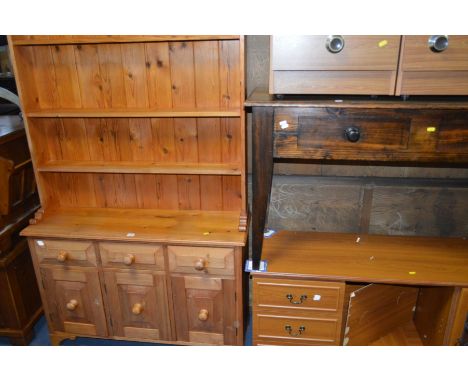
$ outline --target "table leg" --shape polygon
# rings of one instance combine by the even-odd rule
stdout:
[[[263,241],[263,236],[267,215],[272,183],[273,165],[273,121],[274,109],[271,107],[253,107],[252,137],[252,154],[253,158],[252,169],[252,194],[253,198],[252,203],[252,270],[259,270]]]

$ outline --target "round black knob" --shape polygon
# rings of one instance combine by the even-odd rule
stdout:
[[[326,47],[329,52],[334,53],[338,53],[343,50],[345,42],[343,37],[339,35],[332,35],[327,37],[326,43]]]
[[[436,53],[441,52],[447,49],[449,44],[448,36],[446,35],[434,35],[429,37],[428,41],[428,45],[431,50]]]
[[[360,138],[360,132],[359,128],[355,127],[349,127],[345,129],[345,135],[349,142],[357,142]]]

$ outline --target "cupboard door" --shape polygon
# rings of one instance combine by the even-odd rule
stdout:
[[[107,336],[107,329],[100,284],[99,279],[98,272],[94,270],[84,269],[67,270],[56,268],[42,268],[41,273],[46,291],[53,330],[80,335],[103,336]]]
[[[164,274],[136,272],[130,271],[105,271],[104,275],[114,335],[134,339],[171,340],[171,334],[169,322],[166,280]]]
[[[237,330],[235,320],[235,281],[216,278],[206,278],[191,276],[172,277],[172,284],[175,312],[175,320],[177,339],[180,341],[218,345],[236,345]]]

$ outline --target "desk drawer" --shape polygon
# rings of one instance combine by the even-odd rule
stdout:
[[[342,308],[342,298],[344,287],[343,283],[310,281],[279,279],[255,278],[253,287],[254,295],[254,306],[261,308],[280,308],[305,311],[340,312]]]
[[[204,274],[219,275],[234,276],[234,248],[228,248],[200,247],[178,246],[168,246],[169,266],[171,272],[175,272],[195,274]]]
[[[255,342],[263,340],[284,341],[298,345],[339,345],[341,319],[337,318],[294,317],[292,316],[280,316],[256,312],[254,318],[254,330]]]
[[[96,266],[96,257],[94,244],[90,241],[75,241],[61,240],[39,239],[30,240],[33,244],[35,253],[38,259],[39,264],[43,265],[47,264],[52,265],[61,265],[66,266],[70,265],[83,266]]]
[[[164,270],[164,262],[163,247],[159,245],[126,243],[99,243],[99,249],[103,267],[121,267],[130,269],[135,268],[150,268],[160,270]]]

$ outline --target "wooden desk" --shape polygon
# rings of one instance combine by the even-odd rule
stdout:
[[[272,181],[274,159],[293,159],[323,161],[338,163],[388,164],[393,163],[427,165],[466,166],[468,162],[468,103],[466,98],[431,98],[431,100],[416,98],[404,101],[397,97],[382,97],[374,101],[369,97],[347,97],[331,98],[327,96],[302,97],[291,96],[279,101],[264,90],[257,90],[246,100],[245,105],[252,108],[253,117],[252,130],[252,245],[253,269],[258,269],[262,249],[263,235]],[[355,129],[347,136],[345,132],[349,127]]]
[[[252,107],[253,117],[252,144],[253,148],[252,185],[253,194],[252,221],[252,244],[253,270],[258,270],[261,257],[267,261],[267,272],[253,274],[254,344],[403,344],[455,344],[461,332],[468,309],[468,242],[464,239],[376,236],[369,235],[281,232],[268,239],[262,256],[263,236],[271,189],[274,159],[291,159],[364,164],[402,164],[466,166],[468,162],[468,102],[463,99],[413,99],[406,101],[397,98],[385,97],[374,100],[370,98],[290,97],[279,101],[263,91],[255,91],[244,105]],[[366,325],[362,325],[360,314],[370,317]],[[310,293],[322,300],[310,300]]]

